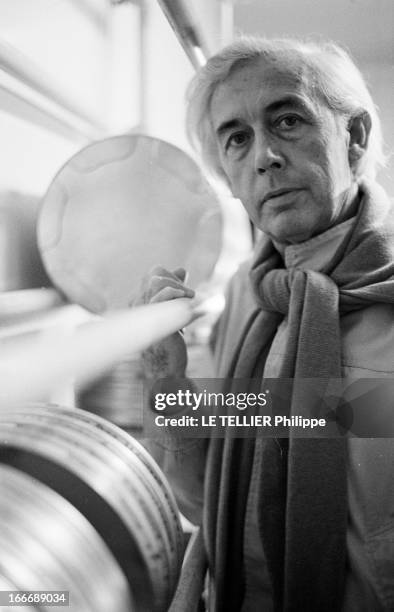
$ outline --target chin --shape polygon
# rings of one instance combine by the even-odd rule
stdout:
[[[292,215],[286,215],[287,219],[278,219],[276,223],[262,223],[261,226],[262,231],[266,233],[270,238],[276,242],[287,244],[295,244],[303,242],[312,237],[314,229],[306,224],[300,223],[299,215]]]

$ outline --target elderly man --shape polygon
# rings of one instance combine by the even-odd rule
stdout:
[[[230,283],[226,308],[218,325],[215,344],[216,376],[243,378],[334,378],[393,377],[394,368],[394,211],[387,197],[373,179],[383,159],[379,121],[371,97],[357,68],[343,50],[330,43],[304,43],[292,40],[240,39],[210,59],[194,78],[189,92],[188,129],[206,164],[229,185],[262,235],[251,262],[242,266]],[[219,439],[158,443],[155,452],[172,483],[182,511],[194,521],[202,521],[210,578],[209,611],[369,612],[394,609],[394,444],[388,439],[296,439]],[[185,376],[185,349],[181,335],[175,335],[144,354],[147,376]],[[193,296],[193,292],[184,285],[184,272],[158,268],[146,282],[143,302]],[[291,412],[298,414],[297,397],[292,396]]]

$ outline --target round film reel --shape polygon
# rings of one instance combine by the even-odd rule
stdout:
[[[142,277],[154,266],[159,264],[170,269],[185,267],[189,272],[189,285],[194,288],[210,277],[221,250],[222,221],[219,200],[195,162],[180,149],[156,138],[136,134],[117,136],[93,143],[80,151],[67,162],[54,178],[44,198],[38,222],[38,243],[46,270],[54,283],[69,299],[93,312],[100,313],[110,309],[128,307],[138,293]]]
[[[162,611],[167,609],[175,589],[179,574],[183,548],[183,538],[175,502],[168,486],[159,469],[143,447],[129,436],[103,419],[82,411],[51,406],[34,405],[16,410],[11,413],[0,412],[1,434],[0,460],[4,464],[13,467],[35,479],[66,500],[93,526],[110,550],[127,579],[137,610]]]
[[[8,465],[0,464],[0,478],[2,494],[0,501],[0,518],[2,527],[0,531],[0,575],[14,586],[11,590],[32,590],[39,591],[70,590],[70,609],[74,612],[104,612],[112,605],[123,612],[137,611],[130,598],[128,584],[115,559],[90,523],[68,502],[48,487],[27,474]],[[52,607],[41,604],[28,609],[52,610]]]

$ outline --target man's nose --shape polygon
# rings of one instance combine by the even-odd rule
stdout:
[[[255,169],[258,174],[263,174],[268,170],[281,169],[285,166],[285,159],[278,147],[277,143],[272,143],[270,139],[263,135],[259,135],[255,137]]]

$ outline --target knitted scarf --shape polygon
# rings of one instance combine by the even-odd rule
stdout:
[[[219,373],[222,377],[249,378],[256,370],[256,363],[265,361],[278,326],[284,316],[288,317],[288,339],[280,377],[298,379],[315,377],[328,379],[341,377],[341,343],[339,322],[341,314],[380,302],[394,304],[394,214],[392,206],[382,189],[374,184],[363,183],[360,187],[361,199],[356,221],[349,237],[322,272],[284,268],[281,257],[268,238],[264,236],[249,275],[256,297],[256,307],[240,330],[226,329],[225,334],[239,334],[226,371]],[[283,443],[270,439],[260,440],[263,446],[259,492],[259,527],[273,587],[276,610],[288,612],[333,612],[341,610],[345,573],[347,509],[346,472],[346,441],[342,439],[303,439],[291,437]],[[254,439],[211,439],[207,465],[204,535],[213,581],[214,612],[239,611],[242,603],[243,544],[246,503],[254,456]],[[304,413],[296,394],[292,394],[291,413],[296,415]]]

